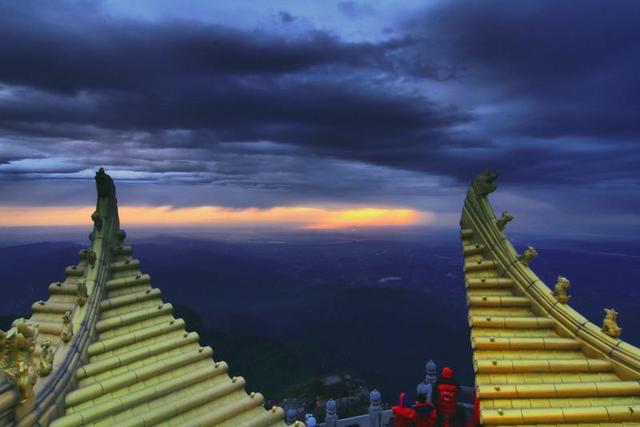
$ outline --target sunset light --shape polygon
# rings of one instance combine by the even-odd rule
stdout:
[[[274,225],[313,229],[334,229],[356,227],[372,227],[405,226],[430,223],[434,217],[432,213],[403,208],[362,207],[343,209],[328,209],[316,207],[295,206],[277,207],[262,209],[253,208],[233,209],[217,206],[204,206],[177,208],[170,206],[124,206],[119,208],[120,218],[123,223],[142,226],[150,225]],[[93,211],[92,206],[12,207],[0,207],[0,226],[5,227],[36,226],[68,226],[87,225],[90,221],[90,216]]]

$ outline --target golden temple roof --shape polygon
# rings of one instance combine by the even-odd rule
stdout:
[[[120,229],[115,188],[110,178],[101,170],[97,175],[98,197],[90,248],[81,252],[79,264],[66,268],[66,280],[49,285],[50,299],[34,303],[32,317],[19,323],[7,333],[2,333],[0,379],[7,377],[20,388],[17,396],[0,381],[0,425],[15,424],[21,426],[44,425],[67,427],[85,425],[108,426],[238,426],[253,427],[284,426],[284,411],[277,406],[265,411],[263,395],[256,393],[245,393],[245,379],[227,375],[227,363],[215,360],[212,348],[200,346],[198,333],[188,332],[184,320],[173,318],[171,305],[162,300],[160,290],[152,287],[150,276],[142,272],[140,262],[132,257],[132,247],[124,245],[125,233]],[[6,409],[14,405],[15,413]]]
[[[620,331],[615,320],[616,313],[604,321],[602,328],[591,323],[568,305],[568,280],[560,276],[555,289],[551,291],[528,266],[537,253],[532,247],[519,256],[502,231],[513,216],[507,212],[497,219],[486,197],[496,189],[495,180],[497,176],[486,171],[474,181],[467,194],[461,220],[461,235],[464,257],[464,267],[477,393],[479,398],[481,420],[485,426],[530,425],[640,425],[640,350],[618,338]]]
[[[171,304],[165,303],[125,241],[126,234],[120,229],[115,188],[109,177],[102,170],[97,174],[98,196],[90,248],[80,251],[78,264],[65,268],[65,281],[50,284],[48,299],[34,303],[30,319],[16,321],[10,331],[0,333],[0,425],[50,425],[58,427],[87,425],[149,426],[153,425],[254,427],[285,426],[282,408],[264,409],[263,395],[245,392],[245,379],[227,375],[227,363],[215,360],[212,348],[200,346],[197,333],[188,331],[184,321],[173,317]],[[495,175],[484,173],[474,181],[467,194],[461,220],[461,232],[474,368],[482,422],[487,426],[536,425],[640,425],[640,349],[621,340],[615,310],[609,309],[601,327],[592,324],[569,306],[569,280],[560,276],[553,292],[529,268],[538,252],[531,246],[520,256],[502,231],[513,216],[507,213],[496,219],[487,197],[495,188]]]

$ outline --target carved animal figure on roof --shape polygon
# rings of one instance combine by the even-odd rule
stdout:
[[[61,334],[61,340],[64,342],[69,342],[73,336],[73,325],[71,321],[71,311],[66,311],[63,316],[63,326]]]
[[[603,321],[602,330],[603,332],[612,337],[617,337],[621,335],[622,330],[617,323],[617,317],[619,313],[613,308],[609,309],[610,308],[605,308],[605,317]]]
[[[510,212],[506,211],[502,212],[502,213],[500,218],[496,220],[496,224],[497,228],[501,231],[503,231],[507,223],[514,219],[514,217]]]
[[[32,387],[37,381],[38,377],[33,358],[35,350],[35,345],[38,333],[38,329],[24,320],[26,319],[18,319],[13,322],[13,327],[6,332],[0,332],[0,371],[7,375],[18,387],[21,402],[27,400],[32,394]]]
[[[101,231],[103,223],[103,220],[98,211],[96,210],[91,216],[91,218],[97,231]]]
[[[479,195],[484,197],[493,192],[497,189],[497,185],[495,182],[501,172],[492,173],[490,170],[486,170],[476,177],[472,184],[478,194]]]
[[[562,276],[558,276],[557,281],[554,288],[553,294],[560,303],[564,303],[568,302],[572,297],[566,293],[570,287],[570,282],[567,278]]]
[[[80,259],[85,260],[89,265],[94,266],[97,258],[96,254],[93,250],[89,249],[84,249],[80,250],[79,255]],[[96,212],[94,212],[95,216]],[[102,222],[101,217],[100,220]],[[99,214],[98,217],[99,219]]]
[[[116,193],[115,190],[115,186],[111,177],[105,172],[103,168],[100,168],[96,173],[95,178],[98,196],[98,197],[102,197],[115,198]]]
[[[77,288],[76,299],[79,306],[83,307],[86,303],[88,296],[86,284],[84,280],[80,280],[77,285]]]
[[[528,246],[523,253],[519,258],[523,265],[527,266],[528,267],[530,263],[538,254],[536,250],[533,246]]]
[[[40,344],[41,352],[39,362],[39,375],[43,377],[48,375],[52,372],[54,353],[51,348],[51,343],[49,339],[44,342]]]

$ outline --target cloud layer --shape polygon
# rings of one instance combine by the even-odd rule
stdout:
[[[640,10],[637,2],[621,1],[614,6],[594,0],[577,3],[488,1],[483,3],[445,2],[401,16],[383,17],[378,9],[359,2],[333,2],[334,14],[349,18],[367,36],[355,41],[337,31],[315,28],[309,19],[282,8],[274,9],[273,26],[248,29],[231,21],[164,16],[160,20],[110,12],[105,3],[24,1],[0,3],[0,195],[0,203],[16,204],[25,196],[16,189],[35,188],[44,180],[55,178],[70,204],[79,202],[71,193],[101,165],[134,187],[144,185],[140,202],[155,203],[168,187],[178,194],[170,203],[181,206],[220,203],[230,206],[271,206],[306,203],[369,203],[377,197],[376,205],[400,205],[445,212],[457,210],[450,194],[459,197],[470,178],[486,167],[502,169],[511,189],[553,205],[555,201],[575,199],[575,205],[617,214],[640,207],[638,200],[627,200],[638,188],[640,93],[640,33],[635,22]],[[388,22],[383,31],[365,26],[373,19]],[[611,196],[606,205],[591,199],[603,194]]]

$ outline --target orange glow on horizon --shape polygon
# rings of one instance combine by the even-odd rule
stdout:
[[[386,226],[401,226],[415,224],[421,218],[417,211],[409,209],[391,209],[369,208],[358,208],[356,209],[350,209],[331,211],[324,211],[324,219],[308,226],[308,228],[319,229],[343,228],[357,226],[362,226],[366,227],[383,225]]]
[[[298,206],[275,207],[266,209],[249,208],[233,209],[217,206],[206,206],[175,208],[168,206],[125,206],[119,207],[120,222],[125,225],[275,225],[314,229],[332,229],[362,227],[405,226],[431,223],[434,217],[432,213],[403,208],[362,207],[343,209],[328,209],[316,207]],[[91,224],[90,216],[94,208],[85,206],[23,207],[15,206],[0,206],[0,227],[47,226],[74,226]]]

